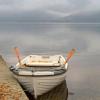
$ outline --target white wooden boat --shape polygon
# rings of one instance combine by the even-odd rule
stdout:
[[[35,96],[36,99],[37,97],[37,96],[41,95],[47,92],[53,88],[58,85],[64,80],[65,80],[67,69],[68,71],[68,64],[64,57],[61,55],[30,55],[26,57],[22,60],[18,60],[20,61],[14,66],[11,66],[10,69],[13,73],[16,79],[23,85],[25,89],[29,91],[31,94]],[[19,56],[18,57],[19,59]]]

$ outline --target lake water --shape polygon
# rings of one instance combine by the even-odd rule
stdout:
[[[100,24],[75,24],[55,23],[56,24],[48,23],[43,24],[25,23],[0,23],[0,54],[6,59],[9,64],[13,64],[17,62],[17,59],[16,59],[14,54],[13,47],[17,46],[20,48],[21,56],[22,57],[23,57],[30,54],[41,54],[39,53],[46,54],[61,54],[65,56],[70,49],[75,48],[77,49],[76,53],[73,58],[69,61],[69,69],[67,75],[66,82],[67,80],[67,86],[69,91],[69,95],[68,100],[100,100],[100,43]]]

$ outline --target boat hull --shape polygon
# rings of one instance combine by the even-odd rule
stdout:
[[[14,75],[21,85],[23,85],[24,88],[37,98],[37,96],[41,95],[49,91],[58,85],[63,81],[65,80],[67,69],[68,71],[68,63],[65,63],[65,60],[63,56],[59,55],[47,56],[49,55],[29,55],[14,66],[11,66],[10,69],[13,73]]]
[[[37,97],[37,96],[41,95],[47,92],[52,89],[58,85],[63,81],[64,81],[66,76],[66,72],[58,75],[50,76],[21,76],[14,74],[15,78],[20,82],[23,87],[33,95],[34,95],[36,99]]]

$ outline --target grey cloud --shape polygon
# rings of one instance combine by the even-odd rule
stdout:
[[[90,0],[68,0],[71,7],[75,9],[75,8],[79,9],[77,8],[83,8],[90,4]]]
[[[90,3],[90,1],[88,0],[81,0],[77,2],[77,0],[64,0],[59,3],[55,5],[57,6],[53,5],[52,5],[48,7],[48,12],[49,10],[55,12],[55,14],[58,12],[62,13],[62,15],[66,14],[64,15],[70,14],[74,14],[75,12],[79,12],[87,8],[87,7]]]
[[[27,0],[22,1],[18,0],[11,0],[5,1],[1,0],[0,7],[0,21],[27,21],[43,21],[41,22],[47,21],[54,22],[52,21],[59,22],[98,22],[99,20],[99,11],[88,11],[89,6],[92,5],[93,5],[91,0],[79,0],[77,3],[77,0],[62,0],[55,1],[57,0],[52,1],[40,0],[36,1],[31,0],[27,1]],[[64,17],[65,16],[67,17]]]
[[[14,2],[14,0],[0,0],[0,5],[12,5]]]
[[[62,17],[66,15],[73,14],[74,14],[74,12],[80,11],[86,8],[90,3],[90,1],[88,0],[78,0],[80,1],[74,0],[61,0],[63,1],[59,0],[58,1],[54,0],[52,1],[46,0],[41,0],[43,1],[39,0],[38,1],[36,0],[27,0],[29,1],[25,0],[21,1],[22,0],[6,0],[8,1],[1,0],[0,7],[0,19],[3,20],[24,20],[22,19],[27,20],[48,20],[52,21],[50,20],[55,20],[59,21],[60,20],[59,17]],[[64,19],[65,21],[67,20],[65,19]]]

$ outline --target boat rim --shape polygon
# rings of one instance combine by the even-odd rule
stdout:
[[[36,71],[30,70],[26,71],[28,70],[23,70],[15,69],[14,66],[11,66],[10,69],[15,75],[20,76],[31,77],[29,76],[34,77],[38,77],[51,76],[55,76],[60,75],[66,73],[68,69],[63,68],[59,69],[50,70],[46,70],[40,71],[41,70]],[[25,74],[21,74],[18,72],[22,72],[21,71],[31,72],[30,73],[29,75]],[[46,73],[44,72],[48,73],[47,72],[51,74],[44,74],[42,73]],[[41,74],[35,74],[39,72]]]

